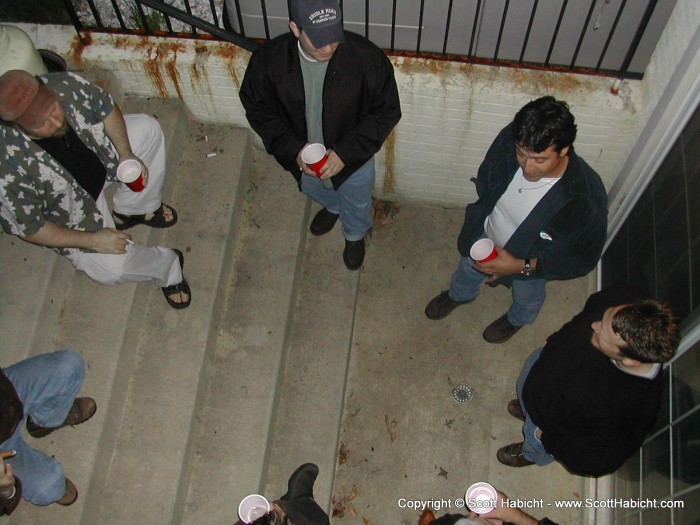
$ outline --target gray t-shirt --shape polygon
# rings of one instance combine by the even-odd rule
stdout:
[[[322,98],[324,81],[329,61],[321,62],[311,59],[303,53],[299,43],[299,50],[300,60],[304,83],[305,97],[306,105],[307,139],[308,143],[319,143],[324,144],[322,120],[323,104]]]

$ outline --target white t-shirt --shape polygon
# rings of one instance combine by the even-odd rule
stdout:
[[[561,178],[542,178],[535,182],[531,182],[524,178],[522,168],[519,168],[505,192],[497,202],[495,207],[485,221],[484,230],[488,238],[492,240],[497,246],[504,246],[519,226],[527,217],[538,203],[557,182]]]

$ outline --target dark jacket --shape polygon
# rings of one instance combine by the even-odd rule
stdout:
[[[379,149],[401,117],[400,103],[391,63],[382,50],[363,37],[346,31],[344,43],[340,44],[329,62],[324,82],[322,123],[325,147],[336,152],[346,167],[331,179],[336,189],[353,173],[367,162]],[[289,32],[272,40],[254,52],[248,65],[240,91],[240,98],[251,126],[262,139],[268,153],[273,154],[280,165],[300,180],[300,172],[295,158],[307,141],[307,128],[305,116],[305,94],[296,37]]]
[[[541,200],[526,219],[516,230],[503,248],[518,259],[537,258],[537,269],[531,276],[515,275],[502,278],[499,282],[509,285],[515,279],[528,279],[537,278],[551,280],[571,279],[588,273],[594,268],[601,255],[607,232],[607,196],[602,182],[596,173],[570,147],[568,166],[561,178]],[[479,167],[476,188],[479,199],[466,207],[465,219],[458,241],[458,247],[461,254],[467,257],[471,245],[483,235],[485,221],[512,180],[519,167],[515,154],[515,143],[512,132],[512,124],[508,124],[499,134],[490,147],[483,162]]]
[[[0,372],[0,444],[9,439],[15,432],[18,425],[23,419],[23,405],[13,385],[1,369]],[[15,478],[15,487],[16,489],[14,497],[8,500],[4,500],[0,499],[0,516],[12,513],[20,502],[22,493],[21,484],[18,478]]]
[[[542,430],[542,443],[546,451],[573,473],[583,475],[598,476],[614,472],[638,449],[655,422],[662,394],[663,372],[651,379],[633,375],[621,370],[607,357],[591,344],[592,323],[601,320],[607,308],[630,303],[648,297],[641,290],[627,286],[614,286],[592,295],[581,312],[548,339],[539,358],[530,371],[523,385],[523,404],[533,423]]]

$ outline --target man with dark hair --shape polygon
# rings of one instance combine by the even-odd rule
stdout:
[[[182,252],[162,247],[148,247],[131,241],[131,235],[123,231],[139,224],[157,228],[169,228],[177,223],[177,214],[173,208],[161,202],[161,192],[166,171],[164,137],[158,121],[150,115],[124,115],[108,93],[73,73],[55,73],[37,78],[24,71],[12,70],[0,76],[0,149],[4,150],[4,157],[0,157],[0,224],[6,232],[30,243],[52,249],[69,259],[74,266],[96,282],[107,285],[129,282],[152,282],[161,288],[167,302],[172,308],[183,309],[191,303],[190,288],[182,273],[184,259]],[[145,188],[137,192],[120,183],[113,197],[114,212],[109,211],[104,190],[116,181],[117,164],[126,159],[136,160],[140,166]]]
[[[272,154],[282,167],[294,175],[301,191],[323,206],[311,222],[310,232],[315,235],[327,234],[340,218],[345,239],[343,259],[348,270],[359,270],[365,257],[365,234],[373,226],[371,197],[375,178],[374,157],[401,117],[399,98],[392,65],[382,50],[360,35],[343,30],[341,10],[337,0],[290,0],[290,33],[275,38],[256,51],[250,59],[240,91],[240,98],[251,126],[261,138],[268,153]],[[301,151],[310,143],[324,144],[329,154],[318,176],[301,157]]]
[[[297,468],[288,480],[288,492],[278,500],[271,503],[271,511],[254,521],[249,525],[329,525],[329,517],[314,500],[313,487],[319,472],[318,466],[311,463],[306,463]]]
[[[615,471],[639,448],[655,421],[660,404],[663,385],[662,364],[674,357],[679,341],[679,329],[675,314],[666,302],[650,299],[641,290],[628,286],[619,285],[602,290],[589,298],[582,312],[548,338],[545,346],[533,352],[526,362],[517,381],[517,397],[508,404],[509,413],[524,422],[523,431],[524,441],[501,448],[497,454],[498,460],[507,466],[520,467],[534,464],[545,465],[556,460],[574,474],[592,476],[601,476]]]
[[[502,343],[508,340],[524,325],[534,322],[545,300],[547,281],[569,279],[584,275],[593,269],[599,258],[606,238],[607,220],[607,199],[605,189],[598,175],[574,151],[573,144],[576,134],[576,125],[566,103],[549,96],[532,101],[519,110],[512,123],[501,131],[489,149],[475,179],[478,201],[467,206],[465,218],[458,240],[458,247],[462,256],[449,288],[430,301],[425,310],[426,317],[436,320],[446,317],[458,306],[472,302],[479,295],[481,282],[493,285],[500,283],[512,287],[513,302],[508,311],[487,327],[482,336],[490,343]],[[485,237],[493,241],[498,256],[486,262],[477,262],[470,257],[470,247],[478,240]]]

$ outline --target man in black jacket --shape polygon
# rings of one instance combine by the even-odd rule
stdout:
[[[491,145],[478,171],[476,182],[478,201],[467,206],[464,223],[457,242],[462,257],[449,287],[429,302],[425,310],[426,317],[435,320],[445,318],[458,306],[469,303],[477,297],[483,282],[492,285],[500,283],[512,287],[513,302],[509,310],[485,329],[483,336],[489,343],[503,343],[512,337],[523,325],[534,323],[546,298],[545,285],[550,280],[569,279],[584,275],[594,268],[600,256],[606,238],[607,220],[607,199],[604,186],[595,171],[574,152],[573,144],[577,129],[567,104],[548,96],[532,101],[519,110],[512,123],[502,130]],[[476,262],[470,256],[470,246],[482,237],[488,237],[494,244],[498,256],[487,262]]]
[[[240,98],[251,126],[262,139],[268,153],[273,154],[281,166],[294,175],[301,190],[323,206],[310,225],[311,234],[322,235],[330,231],[340,217],[345,239],[344,261],[349,270],[358,270],[363,263],[365,252],[364,236],[373,225],[371,196],[375,178],[374,157],[401,117],[400,103],[392,65],[382,50],[363,37],[343,30],[341,12],[337,0],[290,0],[290,33],[277,37],[256,51],[251,58],[240,91]],[[309,143],[321,143],[328,149],[328,157],[318,176],[301,158],[301,152]]]
[[[663,385],[662,364],[674,357],[679,341],[679,330],[674,313],[666,302],[648,298],[640,289],[619,285],[602,290],[589,298],[582,312],[548,338],[544,347],[537,350],[526,361],[517,383],[518,398],[508,404],[509,413],[524,422],[523,431],[524,441],[501,448],[497,454],[498,460],[507,466],[520,467],[536,464],[545,465],[556,460],[574,474],[592,476],[601,476],[615,471],[640,447],[647,433],[652,429],[660,404]]]

